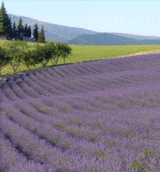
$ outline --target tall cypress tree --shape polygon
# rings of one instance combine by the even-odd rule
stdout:
[[[21,36],[23,33],[23,29],[24,31],[22,23],[22,19],[20,17],[17,28],[18,34],[18,38],[22,39],[22,36]]]
[[[42,27],[38,37],[38,42],[41,43],[45,43],[47,41],[45,41],[44,28],[42,24]]]
[[[0,34],[3,35],[12,37],[12,31],[11,20],[8,16],[6,10],[4,6],[4,2],[3,1],[1,6],[0,13]]]
[[[29,25],[27,32],[27,37],[29,37],[30,39],[31,35],[31,27]]]
[[[17,38],[17,33],[16,24],[14,20],[13,25],[12,32],[12,36],[13,38]]]
[[[12,24],[11,19],[10,17],[9,20],[8,30],[8,34],[12,39],[13,37],[12,28]]]
[[[23,30],[23,33],[25,37],[28,37],[28,27],[26,23],[25,26]]]
[[[33,35],[37,43],[39,33],[38,32],[38,27],[37,22],[34,26]]]
[[[4,25],[4,14],[1,12],[6,10],[4,9],[4,5],[3,1],[1,6],[0,13],[0,33],[1,35],[5,35],[5,31],[6,27]]]

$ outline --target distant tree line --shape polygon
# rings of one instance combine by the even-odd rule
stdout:
[[[6,65],[10,64],[15,74],[20,64],[22,64],[23,63],[29,70],[31,66],[35,66],[36,64],[40,64],[43,66],[41,67],[46,67],[49,61],[53,64],[51,65],[57,65],[59,58],[62,57],[65,64],[65,60],[68,55],[71,54],[71,50],[72,50],[69,46],[69,45],[61,43],[47,42],[43,45],[41,45],[38,43],[37,42],[34,46],[34,49],[30,50],[29,48],[30,48],[26,41],[15,41],[11,40],[13,41],[8,41],[4,43],[3,47],[0,47],[0,74],[1,76],[1,71]]]
[[[0,35],[3,36],[7,37],[7,36],[11,38],[11,39],[15,38],[15,40],[23,40],[23,37],[27,37],[30,38],[31,36],[31,27],[26,24],[23,26],[21,17],[18,22],[18,23],[17,27],[15,21],[13,23],[13,27],[11,21],[11,20],[8,16],[8,15],[4,6],[4,2],[3,1],[1,6],[0,13]],[[35,38],[36,42],[43,43],[47,42],[45,40],[44,29],[43,24],[40,33],[38,31],[38,27],[37,23],[34,25],[33,36]]]

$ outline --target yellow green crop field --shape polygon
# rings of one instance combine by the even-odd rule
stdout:
[[[105,59],[122,57],[127,56],[145,54],[149,54],[160,53],[160,45],[137,45],[119,46],[90,46],[84,45],[86,46],[80,45],[71,45],[72,50],[72,54],[68,56],[67,60],[66,58],[66,63],[75,63],[79,62],[96,60]],[[59,61],[59,63],[63,63],[63,61]]]

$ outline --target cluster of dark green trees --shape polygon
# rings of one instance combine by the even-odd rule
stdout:
[[[37,42],[41,43],[45,43],[46,42],[45,37],[43,24],[39,34],[38,29],[38,27],[37,22],[34,26],[33,35],[36,41]]]
[[[31,30],[30,25],[28,28],[27,24],[23,27],[21,18],[20,17],[19,22],[17,28],[15,22],[13,24],[13,29],[11,25],[11,20],[8,16],[3,2],[0,10],[0,35],[3,36],[8,36],[11,38],[15,38],[18,40],[16,41],[12,41],[14,40],[4,42],[3,46],[1,47],[0,48],[0,76],[2,70],[6,65],[10,64],[15,74],[20,65],[22,64],[26,65],[26,66],[29,70],[31,66],[36,66],[36,64],[40,64],[43,66],[41,67],[46,67],[49,61],[53,64],[51,65],[57,65],[59,59],[61,56],[64,60],[64,64],[66,58],[71,52],[72,49],[66,44],[61,43],[47,42],[45,40],[43,24],[40,33],[38,33],[38,26],[36,23],[34,26],[33,35],[37,42],[35,45],[29,46],[26,41],[23,41],[23,36],[27,37],[31,37]],[[38,43],[46,43],[43,45]]]
[[[30,38],[31,36],[31,27],[26,24],[23,27],[22,20],[20,17],[17,27],[15,21],[13,23],[13,28],[12,25],[11,20],[8,16],[8,15],[4,6],[4,2],[3,1],[1,7],[0,12],[0,35],[3,36],[7,36],[11,38],[11,39],[14,38],[17,40],[23,40],[23,36],[26,37]],[[40,33],[38,31],[38,26],[36,23],[34,26],[33,35],[34,39],[35,37],[36,42],[44,43],[46,42],[45,40],[44,29],[43,24]]]
[[[43,66],[41,67],[46,67],[49,61],[51,61],[52,65],[57,65],[59,59],[61,56],[64,60],[64,64],[66,58],[71,52],[72,49],[66,44],[60,43],[48,42],[43,45],[41,45],[38,43],[37,42],[34,46],[34,49],[30,50],[29,48],[33,48],[33,46],[30,47],[27,43],[26,41],[8,41],[4,43],[3,47],[0,47],[0,76],[1,74],[1,70],[8,64],[10,64],[15,74],[20,64],[22,64],[23,63],[29,70],[31,66],[35,66],[36,64],[40,64]]]

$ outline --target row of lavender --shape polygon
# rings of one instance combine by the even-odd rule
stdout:
[[[1,106],[2,120],[2,171],[75,171],[149,171],[160,171],[160,138],[160,117],[159,113],[160,95],[159,68],[160,60],[158,55],[148,56],[97,61],[48,69],[33,73],[29,73],[7,81],[2,88],[2,101]]]
[[[60,119],[52,118],[48,118],[44,115],[38,116],[34,116],[35,119],[39,119],[40,123],[34,122],[33,118],[33,114],[29,114],[31,118],[28,118],[23,115],[18,115],[21,113],[17,113],[15,109],[11,108],[11,110],[7,112],[7,116],[13,121],[17,123],[31,131],[47,141],[54,146],[61,148],[61,150],[69,150],[69,155],[79,149],[79,154],[83,154],[86,152],[91,156],[99,156],[99,158],[106,158],[107,156],[106,152],[106,147],[112,146],[118,143],[119,149],[117,150],[124,150],[128,146],[133,149],[133,148],[137,151],[142,153],[144,151],[146,157],[152,156],[152,161],[150,165],[158,165],[158,161],[159,152],[156,151],[159,146],[158,137],[158,127],[157,116],[152,117],[152,113],[157,113],[159,109],[152,111],[151,110],[148,114],[148,110],[139,112],[136,114],[144,114],[144,116],[135,116],[133,113],[133,118],[137,121],[131,120],[129,124],[125,123],[131,118],[125,118],[123,113],[120,114],[123,116],[118,116],[120,119],[113,117],[114,112],[111,116],[107,116],[108,120],[112,120],[112,124],[109,126],[109,121],[106,121],[106,124],[101,122],[105,120],[100,116],[102,118],[92,119],[90,116],[91,122],[89,119],[82,123],[83,118],[77,119],[76,116],[70,116],[69,114],[69,119],[67,118],[70,123],[64,120]],[[7,131],[3,132],[10,138],[12,142],[16,139],[19,140],[17,144],[25,153],[30,154],[38,146],[36,143],[28,143],[29,141],[21,136],[25,135],[26,137],[26,133],[20,133],[17,127],[15,131],[15,127],[10,123],[5,123],[3,120],[3,130],[8,129],[8,128],[4,126],[12,126],[8,132]],[[100,133],[96,133],[96,127],[100,128],[103,127],[104,135],[98,138]],[[95,142],[99,141],[99,143],[102,147],[101,149],[95,145],[98,144],[91,144],[91,142]],[[118,130],[122,133],[117,133],[116,125],[120,127]],[[78,142],[74,139],[73,135],[79,138]],[[93,127],[93,129],[88,128],[83,126],[87,125]],[[35,139],[35,136],[31,137],[29,135],[29,140]],[[43,124],[42,126],[42,121],[46,121],[46,126]],[[120,124],[123,120],[125,127],[121,124]],[[10,114],[15,110],[15,114],[11,115]],[[25,146],[26,147],[32,150],[25,150]],[[129,139],[121,139],[126,136]],[[60,132],[59,130],[65,131],[67,133]],[[52,125],[54,127],[50,127],[48,123]],[[64,126],[69,123],[69,127]],[[127,127],[127,125],[132,125],[132,127]],[[134,160],[130,156],[131,162]],[[10,134],[14,131],[15,135]],[[39,150],[41,154],[44,151]],[[47,150],[44,154],[47,156]],[[82,127],[77,127],[76,125],[80,126],[83,125]],[[145,123],[141,122],[145,119]],[[108,128],[104,128],[107,124]],[[132,131],[136,127],[137,130]],[[156,156],[158,160],[154,160]],[[141,121],[136,119],[141,118]],[[126,161],[127,165],[130,162]],[[140,150],[142,149],[142,144],[144,150]],[[29,144],[31,144],[30,147],[32,148],[29,148]],[[129,155],[132,156],[133,152]],[[140,136],[138,137],[138,131]],[[145,139],[149,137],[149,140]],[[27,141],[28,145],[25,145]],[[137,127],[141,125],[138,129]],[[65,137],[69,135],[70,137]],[[22,143],[23,139],[25,141]],[[157,133],[154,132],[157,130]],[[39,162],[44,163],[43,161]],[[116,123],[114,126],[112,125]],[[101,119],[98,121],[96,120]],[[89,150],[88,145],[90,148]],[[141,134],[146,133],[147,134]]]
[[[46,70],[42,70],[32,73],[28,73],[25,75],[21,75],[13,80],[9,79],[7,83],[3,85],[2,89],[4,96],[13,101],[20,99],[37,98],[44,96],[51,97],[49,96],[58,95],[84,93],[90,91],[105,90],[114,87],[123,87],[127,85],[131,85],[144,84],[149,81],[154,82],[158,80],[159,76],[159,69],[158,67],[159,63],[158,59],[158,55],[156,55],[151,58],[150,55],[148,58],[144,56],[140,57],[140,59],[131,57],[126,58],[105,60],[94,62],[88,62],[87,65],[85,63],[81,64],[77,64],[66,66],[54,68],[50,68]]]

